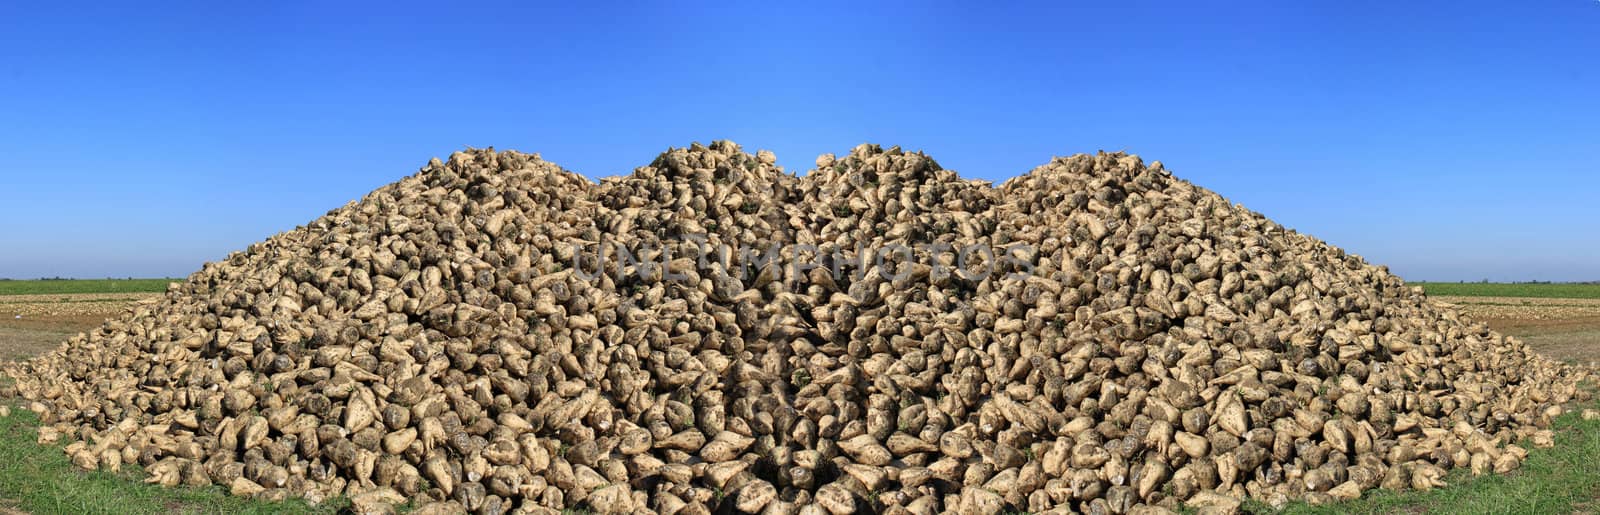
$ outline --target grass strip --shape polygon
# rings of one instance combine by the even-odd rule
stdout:
[[[1600,420],[1582,420],[1580,409],[1560,416],[1554,421],[1555,445],[1547,449],[1534,448],[1528,441],[1518,444],[1530,450],[1529,456],[1518,469],[1507,474],[1490,474],[1474,477],[1464,468],[1453,469],[1446,479],[1449,486],[1425,492],[1417,491],[1369,490],[1361,499],[1319,506],[1296,502],[1278,511],[1256,501],[1247,502],[1246,511],[1253,513],[1276,513],[1296,515],[1423,513],[1478,514],[1540,514],[1585,512],[1594,510],[1596,498],[1600,498]],[[1584,407],[1600,407],[1600,403],[1590,402]]]
[[[160,293],[165,292],[168,284],[172,282],[182,282],[182,279],[154,278],[152,279],[55,279],[33,280],[0,280],[0,295],[70,294],[148,292]]]
[[[1409,282],[1410,286],[1422,286],[1427,294],[1431,296],[1504,297],[1587,299],[1600,299],[1600,284],[1590,283],[1457,283]]]
[[[85,472],[73,466],[59,445],[44,445],[37,443],[39,421],[35,414],[25,409],[13,409],[11,415],[0,419],[0,508],[12,508],[36,514],[159,514],[173,513],[218,514],[332,514],[349,505],[345,500],[333,500],[314,507],[297,498],[282,502],[266,502],[231,496],[222,486],[165,488],[142,482],[145,475],[140,467],[126,465],[117,473],[103,471]]]

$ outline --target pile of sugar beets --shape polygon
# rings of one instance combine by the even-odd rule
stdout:
[[[746,153],[729,141],[668,151],[630,175],[593,182],[530,154],[466,150],[298,228],[233,254],[46,356],[4,368],[27,406],[42,417],[41,441],[63,441],[73,463],[87,470],[138,464],[162,485],[218,485],[255,498],[351,499],[358,512],[381,512],[409,502],[419,513],[708,512],[809,513],[1159,513],[1186,507],[1229,512],[1248,496],[1272,505],[1352,499],[1373,488],[1426,489],[1441,486],[1448,469],[1511,472],[1528,453],[1518,442],[1551,445],[1550,423],[1593,371],[1552,361],[1432,300],[1380,267],[1264,218],[1131,155],[1110,153],[1059,158],[996,187],[942,169],[926,155],[862,144],[843,158],[824,154],[804,177],[786,174],[770,152]]]

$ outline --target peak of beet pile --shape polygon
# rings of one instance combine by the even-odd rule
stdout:
[[[1228,509],[1247,496],[1272,504],[1354,498],[1371,487],[1433,489],[1456,466],[1478,473],[1510,471],[1527,455],[1514,441],[1550,442],[1549,424],[1592,371],[1551,361],[1429,299],[1391,274],[1122,153],[1062,157],[998,186],[963,179],[921,154],[863,144],[845,156],[823,155],[805,177],[786,174],[770,153],[747,154],[729,141],[669,151],[630,175],[593,183],[530,154],[465,150],[301,227],[209,264],[181,284],[38,359],[5,367],[28,406],[42,416],[41,440],[66,439],[73,462],[87,470],[139,463],[161,485],[223,485],[236,494],[270,499],[350,497],[361,512],[411,502],[424,512],[551,513],[572,509],[606,512],[709,513],[1159,512],[1184,506]]]

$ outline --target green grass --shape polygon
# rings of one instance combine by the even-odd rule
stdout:
[[[74,466],[58,445],[36,444],[38,417],[30,411],[14,408],[10,417],[0,418],[0,507],[18,509],[37,514],[211,513],[226,514],[271,514],[336,513],[349,503],[342,501],[330,501],[314,507],[298,499],[277,503],[262,502],[231,496],[221,486],[165,488],[141,482],[145,474],[136,466],[124,466],[121,472],[84,472]]]
[[[1556,430],[1555,446],[1548,449],[1533,448],[1529,443],[1519,444],[1530,450],[1529,456],[1517,470],[1505,475],[1488,474],[1474,478],[1465,469],[1455,469],[1446,479],[1450,486],[1428,492],[1408,491],[1370,490],[1361,499],[1322,506],[1295,503],[1278,512],[1253,500],[1246,511],[1257,513],[1312,514],[1385,514],[1389,513],[1522,514],[1567,513],[1593,510],[1600,495],[1600,421],[1584,421],[1576,411],[1559,417],[1552,428]]]
[[[168,284],[172,282],[182,282],[182,279],[154,278],[156,279],[55,279],[33,280],[0,280],[0,295],[67,294],[109,293],[165,292]]]
[[[1422,286],[1428,295],[1447,296],[1527,297],[1534,298],[1600,299],[1600,284],[1582,283],[1454,283],[1410,282],[1411,286]]]

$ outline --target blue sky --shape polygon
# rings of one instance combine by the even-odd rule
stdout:
[[[1124,149],[1167,164],[1175,173],[1294,228],[1348,249],[1414,280],[1600,280],[1600,1],[1228,2],[1114,2],[1001,6],[948,3],[734,5],[620,4],[586,7],[483,3],[444,8],[399,2],[92,6],[33,2],[0,3],[0,270],[0,277],[184,276],[206,262],[314,218],[459,148],[490,146],[536,152],[590,178],[625,173],[669,147],[721,138],[775,151],[790,171],[804,172],[820,152],[841,153],[864,141],[921,149],[968,177],[1003,180],[1063,154]]]

